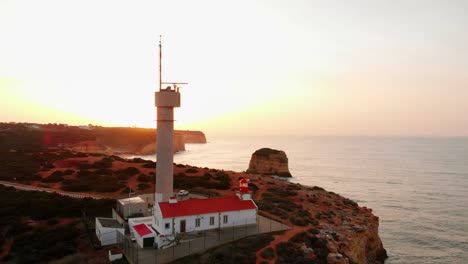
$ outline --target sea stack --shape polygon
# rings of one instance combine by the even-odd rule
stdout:
[[[275,175],[283,177],[292,177],[289,171],[288,164],[288,159],[284,151],[267,148],[263,148],[255,151],[252,155],[247,172],[248,173],[258,174]]]

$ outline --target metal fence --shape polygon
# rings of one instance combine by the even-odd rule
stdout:
[[[129,262],[136,264],[143,264],[166,263],[216,246],[249,236],[253,235],[290,229],[290,227],[274,220],[258,215],[257,218],[257,223],[248,225],[227,227],[219,229],[208,230],[194,234],[185,234],[182,238],[180,244],[163,249],[141,248],[135,243],[131,241],[130,237],[118,233],[118,244],[123,250]]]

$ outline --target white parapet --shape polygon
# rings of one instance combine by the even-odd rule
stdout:
[[[166,89],[164,89],[160,91],[155,93],[155,103],[156,107],[180,107],[181,100],[180,93],[170,89],[164,90]]]

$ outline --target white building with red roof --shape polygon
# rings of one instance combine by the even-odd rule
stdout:
[[[256,224],[258,207],[250,198],[244,199],[240,196],[229,196],[204,199],[197,199],[193,198],[188,200],[178,201],[175,197],[167,202],[160,202],[155,206],[154,215],[154,227],[160,235],[172,235],[180,233],[189,232],[200,231],[218,228],[238,226],[243,225]]]
[[[134,231],[133,233],[137,244],[142,248],[147,247],[151,247],[153,246],[155,241],[156,233],[151,227],[144,223],[140,224],[137,224],[132,227]]]

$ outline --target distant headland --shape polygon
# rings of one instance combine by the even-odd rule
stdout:
[[[124,154],[133,155],[146,155],[155,154],[157,141],[156,133],[156,129],[129,127],[107,127],[90,125],[82,126],[71,126],[64,124],[12,123],[0,123],[0,132],[5,133],[15,133],[15,142],[11,142],[13,148],[23,145],[28,148],[41,146],[46,147],[58,147],[85,153]],[[185,150],[185,144],[190,143],[200,143],[202,144],[207,142],[205,134],[201,131],[179,130],[174,130],[174,151],[176,152]]]

